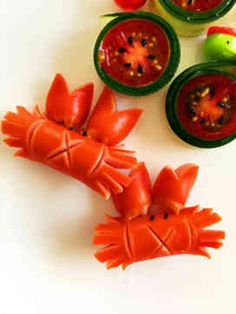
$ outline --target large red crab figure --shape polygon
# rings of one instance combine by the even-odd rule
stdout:
[[[116,194],[122,192],[124,187],[128,185],[130,181],[130,177],[122,172],[122,169],[131,169],[135,166],[137,162],[133,151],[125,150],[124,145],[118,145],[129,133],[134,127],[142,112],[142,109],[131,109],[117,112],[115,98],[113,93],[110,89],[105,88],[100,97],[90,117],[86,123],[91,108],[91,104],[93,96],[93,84],[89,83],[77,89],[70,94],[64,79],[59,73],[55,78],[47,97],[46,104],[46,111],[43,115],[39,110],[37,106],[32,114],[23,107],[17,106],[17,113],[8,112],[5,116],[2,126],[2,132],[9,136],[3,141],[10,146],[20,148],[16,153],[16,156],[24,157],[34,161],[43,163],[50,167],[69,175],[83,182],[93,189],[100,193],[107,199],[111,193]]]
[[[189,207],[185,207],[188,196],[197,176],[198,167],[192,164],[187,164],[179,168],[175,171],[168,167],[164,168],[158,176],[151,192],[151,186],[149,176],[144,164],[140,163],[137,167],[131,174],[131,183],[121,194],[113,196],[114,203],[117,210],[121,213],[122,217],[117,218],[107,217],[108,221],[107,224],[101,224],[97,225],[94,238],[94,243],[100,245],[107,245],[95,253],[96,258],[101,262],[107,262],[107,268],[117,267],[121,265],[124,268],[133,263],[140,261],[179,254],[187,254],[202,255],[211,258],[206,248],[207,247],[218,249],[222,246],[222,241],[225,237],[225,232],[217,230],[204,229],[220,221],[221,217],[210,208],[201,209],[197,206]]]

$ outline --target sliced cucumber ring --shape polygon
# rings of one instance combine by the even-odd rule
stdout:
[[[179,138],[192,145],[203,148],[212,148],[224,145],[230,142],[236,138],[236,61],[217,61],[196,65],[189,68],[180,74],[172,83],[169,89],[166,100],[166,110],[167,118],[172,129]]]
[[[139,96],[151,94],[159,90],[167,84],[173,77],[179,64],[180,56],[180,46],[177,36],[171,26],[161,18],[152,13],[142,12],[134,12],[132,13],[124,13],[120,14],[114,18],[114,15],[109,15],[105,17],[111,19],[98,36],[94,49],[94,62],[96,70],[101,79],[112,89],[122,94],[133,96]]]

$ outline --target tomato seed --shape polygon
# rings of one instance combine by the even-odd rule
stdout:
[[[130,46],[131,45],[133,44],[133,37],[131,36],[130,35],[127,39],[127,40]]]
[[[145,47],[147,44],[147,40],[143,38],[141,41],[142,46]]]
[[[218,104],[219,107],[224,108],[225,108],[226,104],[226,103],[222,101],[221,100]]]
[[[143,67],[140,65],[139,64],[137,69],[138,73],[142,74],[144,71]]]
[[[190,107],[189,110],[190,114],[194,115],[198,112],[192,107]]]
[[[216,93],[216,89],[215,86],[211,86],[210,89],[210,96],[213,97],[214,97]]]
[[[118,50],[119,53],[124,53],[128,51],[124,48],[124,47],[120,47]]]
[[[218,123],[222,125],[223,123],[224,125],[225,120],[224,116],[222,116],[218,119]]]
[[[194,98],[195,101],[198,102],[202,99],[201,98],[199,95],[195,95]]]
[[[147,58],[151,60],[155,60],[156,58],[156,56],[154,55],[148,55]]]
[[[207,86],[204,91],[200,94],[202,98],[203,98],[209,94],[210,90],[209,86],[208,88]]]
[[[130,68],[131,67],[131,63],[126,63],[124,64],[125,68]]]

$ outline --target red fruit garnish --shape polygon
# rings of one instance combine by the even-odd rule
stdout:
[[[132,11],[137,9],[144,5],[147,0],[115,0],[115,1],[119,7],[126,11]]]

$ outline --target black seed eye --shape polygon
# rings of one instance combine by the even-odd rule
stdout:
[[[152,221],[156,218],[154,217],[156,216],[152,215],[148,218]]]
[[[229,44],[231,42],[229,40],[225,43]]]
[[[169,214],[167,212],[165,213],[164,214],[163,218],[166,219],[168,219]]]

